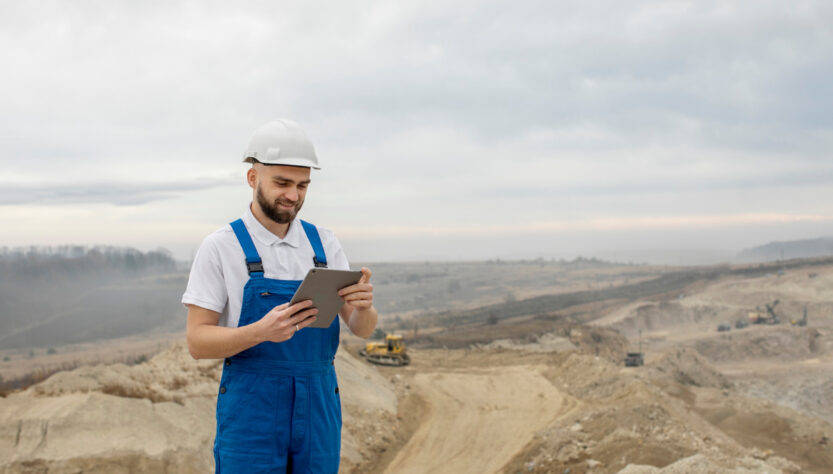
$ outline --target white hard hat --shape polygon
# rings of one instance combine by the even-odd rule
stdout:
[[[313,145],[303,130],[293,121],[286,119],[278,119],[263,125],[256,130],[250,139],[242,161],[250,163],[258,162],[266,164],[295,166],[320,169]]]

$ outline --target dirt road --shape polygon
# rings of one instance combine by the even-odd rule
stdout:
[[[440,371],[417,373],[412,380],[412,388],[422,396],[427,406],[423,421],[409,441],[398,453],[385,472],[394,473],[495,473],[529,442],[537,431],[547,426],[572,404],[542,375],[540,366],[504,366],[463,371]]]

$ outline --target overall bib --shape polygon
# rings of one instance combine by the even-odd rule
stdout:
[[[339,319],[338,315],[327,329],[303,328],[283,343],[263,342],[225,360],[218,396],[216,414],[217,428],[214,450],[216,472],[225,474],[286,472],[291,473],[336,473],[339,465],[341,432],[341,408],[334,366],[334,358],[339,341]],[[231,226],[244,251],[250,278],[245,285],[239,326],[248,325],[260,319],[273,308],[290,300],[301,281],[269,279],[264,277],[262,261],[242,220],[236,220]],[[326,258],[316,227],[300,220],[315,253],[314,266],[326,266]]]

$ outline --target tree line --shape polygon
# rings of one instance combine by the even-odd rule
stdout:
[[[172,271],[176,268],[176,263],[169,251],[162,249],[144,252],[132,248],[105,246],[90,246],[68,246],[43,247],[37,246],[12,248],[4,247],[0,248],[0,276],[1,280],[71,276],[77,277],[86,274],[98,275],[112,273],[137,274],[148,272],[154,273]]]

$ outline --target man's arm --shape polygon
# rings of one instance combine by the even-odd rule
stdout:
[[[232,356],[261,342],[282,342],[291,338],[298,329],[308,326],[314,322],[317,309],[309,307],[312,303],[309,299],[291,306],[287,303],[277,306],[255,323],[235,328],[219,327],[218,323],[220,315],[214,311],[191,304],[187,305],[188,309],[186,336],[189,351],[194,358],[223,358]]]
[[[371,307],[370,309],[362,311],[353,309],[348,319],[346,319],[348,326],[353,334],[362,338],[369,338],[373,333],[377,324],[378,314],[375,308]],[[342,315],[350,311],[349,307],[346,303],[342,309]]]
[[[369,282],[372,272],[366,268],[361,269],[363,274],[358,283],[349,287],[340,290],[339,294],[345,302],[340,311],[341,316],[345,321],[352,333],[358,337],[367,338],[371,336],[377,326],[378,314],[375,308],[372,304],[373,298],[373,286]]]

